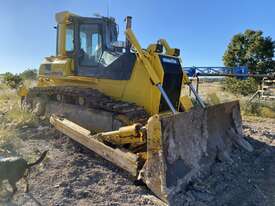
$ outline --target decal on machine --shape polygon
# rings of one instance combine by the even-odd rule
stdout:
[[[63,76],[63,72],[61,71],[53,71],[52,73],[51,71],[51,76],[62,77]]]
[[[164,63],[177,64],[178,64],[178,60],[173,58],[171,58],[163,57],[162,60]]]

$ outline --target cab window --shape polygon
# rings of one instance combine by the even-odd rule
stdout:
[[[74,35],[73,26],[74,25],[70,24],[68,26],[67,24],[66,31],[66,51],[68,52],[72,52],[74,49],[73,39]]]
[[[91,66],[96,65],[99,63],[102,53],[102,37],[100,33],[98,25],[92,24],[84,24],[80,25],[80,65],[85,66]]]

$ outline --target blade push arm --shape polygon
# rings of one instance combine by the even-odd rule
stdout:
[[[141,60],[150,76],[151,80],[153,81],[154,85],[157,85],[161,83],[161,82],[158,76],[152,66],[148,59],[147,60],[146,55],[149,55],[144,51],[143,51],[140,45],[133,32],[130,28],[128,28],[125,33],[127,37],[127,38],[131,43],[136,50],[136,53],[139,59]]]

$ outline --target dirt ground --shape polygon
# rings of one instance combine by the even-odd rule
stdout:
[[[0,156],[4,157],[16,155],[22,156],[30,162],[35,161],[44,150],[49,150],[47,157],[40,165],[32,168],[29,177],[30,189],[29,193],[24,193],[24,180],[17,183],[19,191],[10,199],[11,188],[6,181],[0,193],[0,205],[87,205],[159,205],[157,200],[145,186],[135,185],[133,180],[128,174],[97,155],[73,142],[50,126],[46,120],[40,119],[38,123],[23,120],[13,121],[6,116],[14,109],[11,98],[7,98],[2,105],[0,100],[0,128],[4,131],[0,132]],[[254,148],[254,152],[248,152],[235,148],[232,154],[233,163],[218,162],[212,167],[210,176],[192,182],[180,196],[178,205],[218,206],[227,205],[257,206],[266,205],[275,205],[275,119],[268,119],[253,117],[245,117],[243,126],[246,138]]]
[[[0,205],[95,205],[156,205],[151,199],[155,199],[147,188],[143,186],[135,186],[130,176],[125,172],[93,153],[78,145],[45,124],[45,125],[34,128],[30,127],[18,128],[20,136],[17,137],[15,142],[12,141],[1,146],[0,154],[2,157],[14,155],[20,155],[27,158],[31,157],[32,161],[40,155],[39,151],[49,150],[47,157],[40,166],[32,167],[29,178],[30,188],[30,193],[24,193],[25,187],[23,180],[18,183],[19,192],[9,201],[11,189],[8,183],[4,184],[3,189],[0,195]]]
[[[275,205],[275,167],[274,163],[275,159],[275,119],[250,118],[243,121],[243,126],[246,139],[254,148],[254,152],[248,152],[235,148],[230,157],[235,161],[231,164],[223,162],[218,162],[212,166],[210,176],[203,179],[197,180],[189,186],[182,196],[180,205],[199,205],[222,206],[226,205],[257,206],[270,206]]]

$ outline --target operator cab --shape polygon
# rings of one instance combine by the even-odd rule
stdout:
[[[123,52],[122,45],[120,48],[113,45],[117,44],[118,32],[118,28],[114,18],[100,17],[82,17],[66,12],[61,12],[56,15],[56,19],[58,23],[57,30],[58,30],[57,45],[57,56],[65,56],[73,59],[74,61],[75,75],[82,76],[92,76],[98,78],[121,79],[129,79],[136,58],[134,54]]]
[[[99,79],[124,80],[129,80],[131,76],[137,58],[135,53],[130,51],[131,45],[127,40],[125,44],[119,44],[118,40],[118,31],[116,22],[113,18],[101,17],[81,17],[68,12],[61,12],[56,15],[58,35],[57,42],[57,56],[65,57],[67,59],[73,60],[73,76],[92,77]],[[161,44],[157,44],[154,52],[158,53],[160,62],[163,68],[164,75],[163,80],[163,87],[175,109],[179,107],[179,100],[183,76],[181,64],[179,58],[179,50],[170,48],[166,41],[161,40],[167,52],[164,54]],[[159,110],[160,112],[164,112],[170,110],[165,100],[162,95]],[[131,28],[131,17],[126,17],[126,28]]]
[[[72,23],[67,24],[66,31],[66,52],[69,57],[74,51],[78,52],[79,62],[80,66],[94,66],[98,64],[102,55],[104,50],[111,50],[111,42],[117,41],[117,28],[114,19],[105,17],[99,18],[88,18],[75,16],[71,16],[68,20]]]

